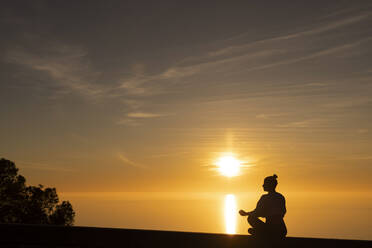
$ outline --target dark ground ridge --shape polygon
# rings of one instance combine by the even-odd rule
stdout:
[[[330,239],[316,238],[288,237],[279,243],[268,240],[259,240],[247,235],[239,235],[217,234],[189,232],[128,229],[113,228],[81,227],[76,226],[70,227],[61,226],[41,225],[11,224],[0,224],[0,247],[9,248],[69,248],[88,247],[97,248],[120,247],[175,247],[179,248],[186,247],[245,247],[249,248],[264,247],[313,247],[317,248],[326,247],[332,247],[339,248],[343,247],[354,248],[372,248],[372,241],[362,240]]]

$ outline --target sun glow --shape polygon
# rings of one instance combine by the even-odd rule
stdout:
[[[237,176],[239,173],[241,165],[241,162],[234,157],[232,156],[224,156],[220,158],[219,159],[216,164],[218,167],[219,172],[223,175],[229,177]]]

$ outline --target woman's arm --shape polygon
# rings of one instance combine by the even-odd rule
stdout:
[[[257,203],[256,209],[253,209],[255,210],[248,212],[243,211],[245,210],[240,210],[239,213],[241,216],[246,216],[253,215],[258,217],[262,217],[263,213],[263,197],[261,197],[259,201]]]
[[[254,211],[246,212],[244,210],[240,210],[239,213],[241,216],[246,216],[254,214]]]

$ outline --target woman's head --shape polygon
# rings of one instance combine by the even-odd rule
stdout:
[[[275,173],[273,176],[269,176],[264,179],[264,182],[263,187],[264,191],[271,192],[275,191],[275,189],[278,183],[277,180],[277,176]]]

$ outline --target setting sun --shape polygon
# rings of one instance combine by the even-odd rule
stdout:
[[[223,175],[229,177],[237,176],[239,172],[241,164],[239,160],[232,156],[224,156],[220,158],[219,159],[216,164],[218,167],[219,172]]]

